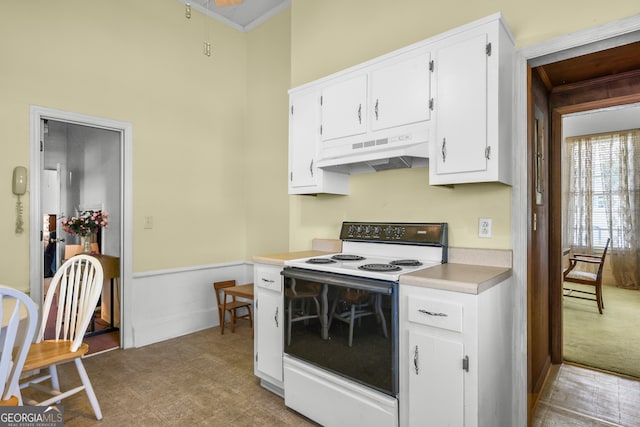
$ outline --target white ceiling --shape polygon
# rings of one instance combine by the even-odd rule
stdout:
[[[264,22],[282,10],[290,6],[291,0],[244,0],[241,4],[221,7],[216,6],[213,0],[177,0],[186,5],[190,5],[193,10],[196,10],[235,28],[241,31],[247,32]]]

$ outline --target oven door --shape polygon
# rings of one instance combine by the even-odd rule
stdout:
[[[398,391],[398,283],[394,282],[291,267],[284,267],[283,272],[285,288],[284,295],[285,320],[284,353],[395,397]]]

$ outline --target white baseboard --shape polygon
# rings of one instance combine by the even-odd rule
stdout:
[[[238,284],[249,283],[253,280],[253,264],[241,261],[234,263],[228,263],[134,274],[128,300],[123,301],[124,305],[132,304],[126,312],[131,313],[128,319],[123,319],[123,348],[140,347],[213,327],[219,325],[217,305],[212,282],[235,279]]]

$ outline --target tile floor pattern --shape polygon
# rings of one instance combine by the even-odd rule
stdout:
[[[234,426],[314,426],[311,422],[285,407],[282,399],[260,387],[253,373],[253,344],[250,327],[241,324],[233,334],[228,330],[221,336],[219,328],[213,328],[159,343],[135,349],[110,351],[85,358],[84,362],[102,409],[103,420],[97,421],[84,391],[63,400],[65,427],[90,426]],[[65,364],[58,370],[63,390],[70,381],[72,386],[81,384],[73,364]],[[22,394],[38,393],[30,390]]]
[[[614,426],[635,427],[640,426],[640,382],[568,364],[564,364],[552,370],[550,378],[541,393],[532,422],[532,427],[563,427],[567,426],[578,427],[595,427]]]
[[[97,421],[84,392],[63,400],[65,427],[90,426],[236,426],[314,426],[315,424],[285,407],[282,399],[260,387],[253,373],[253,343],[249,327],[238,326],[235,333],[226,332],[221,336],[217,327],[140,348],[124,350],[117,349],[85,358],[84,363],[93,384],[103,412],[103,421]],[[564,364],[554,370],[540,397],[532,422],[533,427],[561,427],[640,426],[640,382]],[[81,384],[72,364],[66,364],[59,369],[62,386]],[[35,392],[28,390],[23,393],[26,398]]]

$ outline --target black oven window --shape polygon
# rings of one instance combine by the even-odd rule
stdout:
[[[382,292],[332,285],[292,278],[285,278],[285,352],[298,358],[389,394],[396,392],[394,367],[397,362],[394,357],[396,335],[393,314],[395,291],[389,294],[388,287]]]

